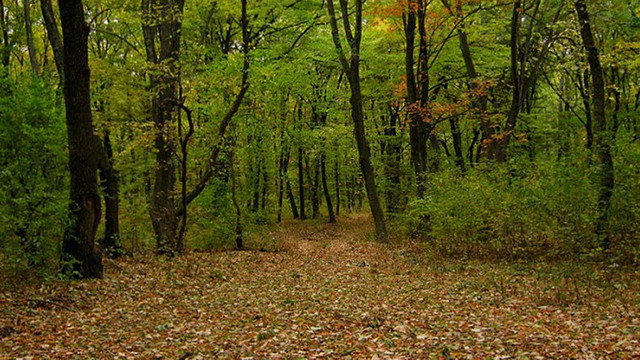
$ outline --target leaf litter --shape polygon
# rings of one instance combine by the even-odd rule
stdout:
[[[554,276],[545,264],[516,265],[459,261],[427,260],[421,250],[407,243],[385,245],[369,241],[372,230],[368,216],[356,215],[342,218],[339,224],[311,224],[289,221],[272,232],[284,245],[281,252],[239,251],[204,253],[191,252],[172,261],[161,258],[121,259],[107,265],[106,279],[71,283],[60,282],[5,291],[0,294],[0,359],[359,359],[453,359],[566,358],[587,359],[640,357],[637,273],[605,274],[603,283],[577,283],[578,276]]]

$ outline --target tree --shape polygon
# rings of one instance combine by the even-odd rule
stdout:
[[[97,181],[98,160],[96,156],[100,142],[95,133],[92,122],[90,83],[90,72],[88,60],[88,38],[89,30],[84,17],[84,8],[81,0],[61,0],[59,4],[64,43],[64,66],[65,82],[64,91],[68,140],[69,144],[69,166],[71,177],[70,206],[69,224],[64,234],[62,251],[63,269],[70,276],[86,278],[100,278],[103,274],[101,255],[96,245],[95,236],[100,221],[101,209]]]
[[[360,48],[362,37],[362,0],[355,0],[354,29],[351,28],[349,6],[348,0],[339,0],[346,40],[349,46],[350,53],[348,58],[344,51],[338,27],[338,23],[333,0],[328,0],[327,5],[330,19],[331,33],[341,66],[348,79],[351,91],[350,103],[352,120],[354,125],[354,132],[358,150],[360,167],[363,175],[370,207],[375,225],[377,238],[381,242],[388,242],[388,236],[383,212],[378,193],[374,170],[370,158],[371,154],[369,144],[365,132],[360,76]]]
[[[611,150],[611,145],[614,135],[610,129],[606,118],[605,85],[604,74],[600,60],[599,50],[596,45],[591,27],[590,15],[584,0],[576,0],[574,4],[579,21],[581,38],[586,52],[592,79],[592,98],[594,133],[594,145],[600,164],[599,173],[597,216],[595,227],[596,238],[600,246],[605,250],[610,248],[609,213],[611,200],[615,186],[614,165]]]

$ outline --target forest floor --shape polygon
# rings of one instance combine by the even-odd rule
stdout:
[[[188,254],[171,261],[151,256],[122,259],[106,263],[105,280],[64,283],[58,282],[0,292],[0,358],[45,359],[301,359],[320,358],[369,359],[546,358],[583,359],[640,357],[640,314],[637,276],[627,269],[584,269],[544,264],[513,264],[427,259],[420,248],[404,243],[384,245],[371,241],[372,226],[367,216],[353,215],[333,225],[290,221],[272,230],[270,237],[280,251],[234,251]]]

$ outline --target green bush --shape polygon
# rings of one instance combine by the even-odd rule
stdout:
[[[542,258],[564,259],[569,258],[575,259],[591,253],[595,247],[593,234],[598,189],[594,186],[593,175],[586,158],[577,157],[540,161],[535,165],[525,159],[516,159],[506,164],[484,164],[471,170],[463,177],[456,171],[445,171],[431,176],[426,198],[411,202],[409,211],[403,219],[412,235],[422,239],[426,248],[442,255],[469,258],[537,259]],[[640,158],[636,150],[635,154],[629,151],[620,151],[623,156],[616,157],[617,183],[610,215],[612,236],[614,243],[612,253],[617,261],[638,262],[638,242],[640,226],[640,191],[637,183]]]
[[[39,274],[44,275],[56,266],[58,246],[66,221],[68,186],[66,154],[66,135],[63,108],[58,95],[46,81],[38,78],[28,78],[16,83],[4,78],[0,86],[4,94],[0,98],[0,237],[0,266],[6,267],[8,271],[2,273],[22,273],[26,270],[36,270]]]

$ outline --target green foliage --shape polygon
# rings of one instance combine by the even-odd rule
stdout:
[[[4,78],[1,84],[3,95],[0,99],[0,238],[4,240],[0,243],[0,264],[17,273],[27,269],[37,269],[43,273],[55,267],[57,241],[61,236],[66,220],[68,185],[66,166],[66,136],[62,111],[56,91],[46,81],[33,77],[27,77],[16,83]]]
[[[502,166],[495,164],[473,170],[465,177],[454,171],[448,171],[433,176],[425,199],[414,201],[406,218],[413,232],[425,239],[428,247],[447,256],[490,258],[574,257],[579,249],[588,248],[591,240],[594,211],[595,192],[584,169],[572,169],[563,164],[548,162],[533,168],[525,159]]]
[[[464,177],[454,169],[433,175],[425,199],[414,200],[408,213],[402,217],[402,223],[408,226],[408,231],[421,239],[428,250],[449,257],[499,259],[575,259],[597,255],[593,232],[597,195],[592,172],[583,158],[576,156],[559,160],[540,160],[534,165],[528,159],[517,158],[506,164],[484,164],[472,170]],[[613,220],[611,226],[615,238],[609,261],[637,264],[640,235],[637,199],[640,195],[637,184],[637,169],[640,164],[636,151],[621,151],[618,160],[616,192],[610,215]]]

